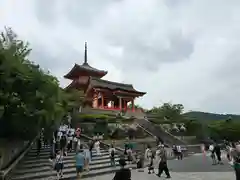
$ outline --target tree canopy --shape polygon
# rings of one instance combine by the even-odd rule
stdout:
[[[179,120],[182,119],[182,115],[184,108],[185,107],[181,104],[164,103],[162,106],[158,107],[154,107],[146,113],[150,114],[154,114],[161,119],[175,120]]]
[[[50,127],[59,122],[69,109],[69,97],[64,90],[60,88],[58,80],[47,72],[45,72],[36,64],[29,60],[29,55],[31,51],[28,43],[18,39],[17,35],[9,28],[5,28],[5,31],[1,33],[0,38],[0,116],[0,136],[6,136],[29,137],[30,133],[32,135],[36,134],[41,127]]]
[[[150,121],[157,124],[165,124],[184,123],[187,130],[184,134],[187,135],[194,135],[202,139],[209,137],[216,140],[221,139],[237,140],[240,136],[240,115],[218,114],[199,112],[195,112],[183,113],[184,108],[182,104],[178,104],[164,103],[162,106],[153,108],[146,113]]]

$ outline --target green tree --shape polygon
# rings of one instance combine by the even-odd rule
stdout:
[[[0,105],[2,113],[1,112],[0,120],[1,136],[6,136],[29,137],[37,133],[41,127],[49,127],[61,120],[62,116],[66,114],[67,109],[64,105],[64,93],[60,87],[57,79],[48,73],[46,73],[37,65],[32,62],[28,59],[31,50],[28,43],[17,39],[17,35],[9,28],[5,28],[5,31],[1,33],[0,40]]]
[[[240,122],[238,121],[229,122],[229,121],[222,120],[220,121],[215,121],[211,123],[209,123],[208,127],[210,132],[210,136],[214,139],[223,139],[234,140],[238,140],[240,136],[240,130],[239,132],[240,126]]]
[[[136,104],[134,104],[134,108],[137,109],[143,109],[140,105]],[[131,109],[132,108],[132,104],[129,104],[128,107],[129,108]]]
[[[174,120],[179,121],[183,119],[182,115],[184,108],[185,107],[181,104],[177,104],[165,103],[162,106],[158,107],[154,107],[147,113],[151,113],[156,114],[160,117],[159,118],[163,119]]]

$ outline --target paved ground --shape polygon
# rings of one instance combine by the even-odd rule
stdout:
[[[232,180],[235,178],[233,172],[217,172],[219,173],[211,172],[204,172],[206,173],[200,172],[196,173],[184,172],[172,172],[171,175],[172,176],[171,180]],[[166,179],[164,176],[160,178],[152,174],[150,175],[145,172],[140,172],[132,171],[132,180],[151,180]],[[108,175],[100,176],[92,178],[88,178],[84,180],[112,180],[114,176],[114,174],[110,174]]]
[[[235,179],[235,176],[233,170],[229,164],[228,163],[225,157],[223,157],[223,159],[224,165],[212,165],[212,162],[209,156],[203,156],[202,154],[199,154],[184,158],[182,161],[174,160],[168,161],[169,166],[171,175],[173,180],[226,180],[230,180]],[[132,180],[146,180],[146,179],[150,180],[165,179],[164,173],[162,178],[159,178],[153,174],[150,175],[148,174],[146,168],[144,172],[137,172],[137,170],[132,170]],[[92,178],[86,179],[87,180],[112,180],[114,174],[107,174],[109,175],[100,176]],[[157,173],[157,169],[155,172]]]
[[[176,172],[232,172],[233,170],[231,166],[228,163],[226,156],[223,156],[223,161],[224,165],[212,165],[212,162],[210,157],[208,156],[210,155],[204,156],[202,155],[204,154],[199,154],[188,157],[187,157],[182,160],[174,160],[168,161],[168,165],[170,170]]]

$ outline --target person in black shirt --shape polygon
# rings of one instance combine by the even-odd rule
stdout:
[[[219,164],[223,164],[221,158],[221,149],[219,144],[216,144],[214,147],[214,151],[217,157],[218,163]]]
[[[37,144],[37,156],[39,156],[42,146],[42,142],[41,137],[38,137],[37,142],[36,146]]]
[[[90,156],[92,159],[92,151],[94,147],[94,143],[91,139],[89,142],[89,148]]]
[[[119,161],[120,168],[121,169],[116,172],[114,177],[113,180],[131,180],[131,172],[129,168],[125,168],[126,163],[125,159],[121,158]]]

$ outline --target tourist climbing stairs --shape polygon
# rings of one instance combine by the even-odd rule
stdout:
[[[42,149],[40,154],[37,158],[36,153],[38,152],[34,146],[27,154],[23,159],[17,166],[10,175],[9,180],[47,180],[56,179],[56,173],[53,169],[53,163],[51,163],[49,159],[50,155],[50,147],[45,147],[47,148]],[[95,151],[93,151],[93,157],[89,167],[90,167],[90,171],[83,174],[83,178],[89,177],[93,177],[101,175],[115,172],[118,168],[119,164],[118,165],[119,156],[120,156],[117,152],[116,157],[116,167],[112,167],[110,164],[109,153],[107,149],[101,149],[101,155],[97,155]],[[67,155],[64,159],[64,171],[63,169],[64,175],[62,180],[71,180],[76,178],[75,156],[75,152],[72,152],[67,154]]]

